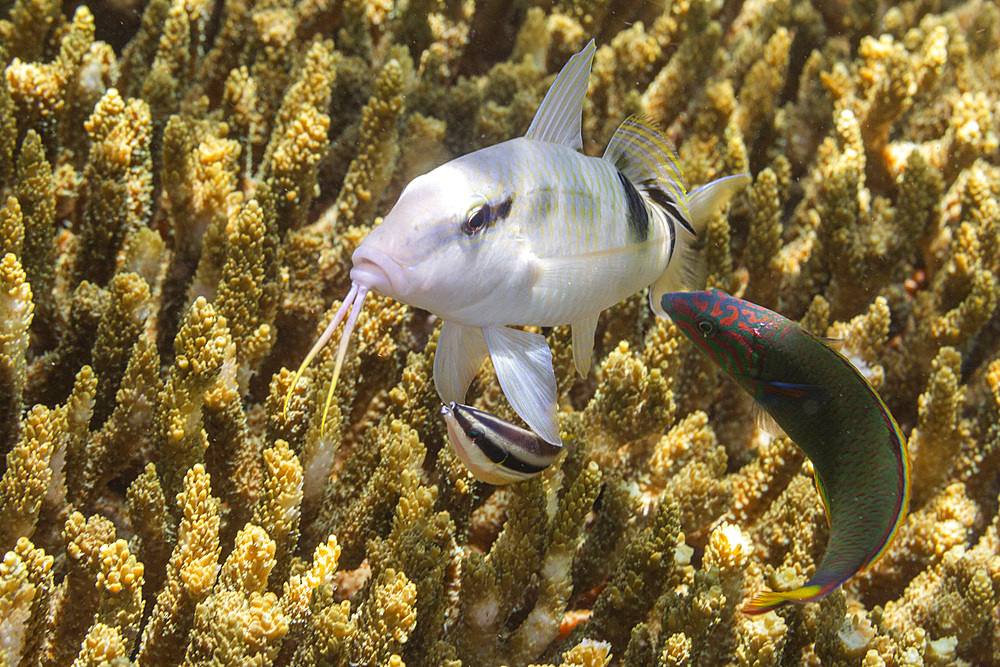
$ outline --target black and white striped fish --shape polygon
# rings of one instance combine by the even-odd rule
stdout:
[[[452,402],[442,407],[441,412],[447,425],[450,441],[457,454],[478,480],[491,484],[502,485],[527,479],[541,472],[551,464],[562,450],[560,446],[551,444],[532,432],[519,427],[488,413],[468,406]]]

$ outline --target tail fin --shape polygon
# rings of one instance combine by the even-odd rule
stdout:
[[[624,121],[613,136],[604,155],[639,190],[653,215],[662,216],[673,236],[673,246],[668,263],[663,273],[651,286],[649,298],[651,307],[659,317],[667,317],[660,304],[660,297],[667,292],[702,288],[705,277],[704,258],[696,245],[710,217],[736,192],[745,187],[750,180],[748,175],[742,174],[721,178],[688,193],[676,154],[665,136],[649,121],[633,116]]]
[[[787,592],[766,592],[759,594],[743,607],[742,611],[749,615],[756,615],[775,610],[791,602],[802,603],[817,601],[833,589],[823,590],[819,585],[809,585]]]

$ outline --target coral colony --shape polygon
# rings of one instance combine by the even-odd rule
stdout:
[[[338,2],[151,0],[143,6],[94,0],[67,16],[54,0],[14,0],[0,23],[0,461],[0,665],[511,665],[1000,665],[1000,315],[1000,9],[990,2],[701,2],[434,0]],[[367,297],[323,429],[320,424],[336,350],[322,350],[285,400],[300,361],[346,295],[353,251],[414,177],[459,156],[524,134],[555,73],[592,38],[597,48],[583,115],[584,152],[598,156],[624,118],[637,113],[666,130],[690,190],[728,174],[750,173],[752,182],[709,220],[702,241],[708,285],[775,311],[815,333],[844,340],[840,353],[863,367],[905,436],[913,482],[909,514],[882,558],[821,600],[754,616],[739,611],[755,594],[803,587],[825,554],[830,530],[808,461],[793,443],[756,426],[749,398],[667,320],[655,319],[642,292],[607,310],[598,321],[592,373],[577,375],[569,327],[536,328],[553,352],[562,453],[539,475],[501,488],[476,481],[451,448],[431,372],[440,321],[375,292]],[[519,423],[485,363],[465,403],[508,422]]]

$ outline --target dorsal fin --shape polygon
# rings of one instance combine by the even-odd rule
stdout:
[[[650,200],[673,215],[679,223],[692,232],[686,187],[676,154],[669,141],[652,122],[637,116],[630,116],[621,123],[608,145],[603,158],[613,163],[618,170]]]
[[[588,87],[589,76],[596,47],[593,38],[581,51],[570,58],[554,80],[537,111],[525,136],[530,139],[566,145],[577,150],[582,150],[581,122],[583,101]]]

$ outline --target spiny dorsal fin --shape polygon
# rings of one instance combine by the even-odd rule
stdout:
[[[596,47],[593,38],[580,52],[571,57],[556,77],[539,107],[525,136],[530,139],[566,145],[577,150],[582,150],[582,138],[581,127],[583,102],[588,86],[589,76]]]

